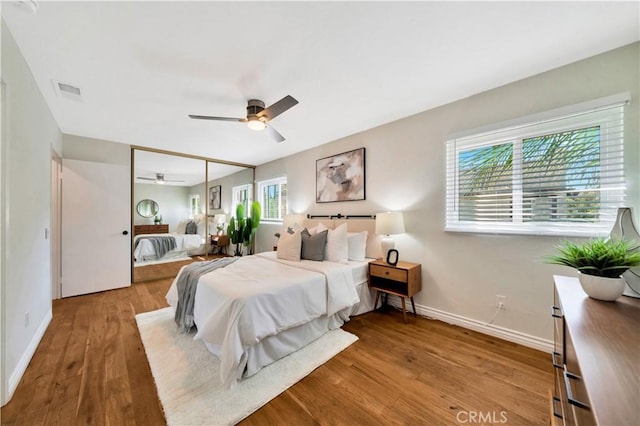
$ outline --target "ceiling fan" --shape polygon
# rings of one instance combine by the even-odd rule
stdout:
[[[191,119],[198,119],[224,121],[230,121],[247,123],[248,127],[253,130],[261,130],[266,129],[270,136],[278,142],[282,142],[286,139],[270,125],[269,122],[298,103],[296,99],[288,95],[265,109],[265,102],[255,99],[248,100],[247,113],[247,118],[234,118],[198,115],[188,115]]]
[[[185,182],[182,180],[166,180],[163,173],[156,173],[156,177],[154,178],[144,177],[138,176],[137,179],[154,181],[157,184],[163,184],[166,182]]]

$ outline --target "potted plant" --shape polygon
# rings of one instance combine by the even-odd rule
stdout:
[[[235,245],[234,256],[242,256],[242,245],[248,247],[249,254],[253,254],[253,245],[256,232],[260,222],[260,215],[261,207],[259,202],[254,201],[251,206],[251,217],[245,217],[244,206],[240,203],[236,208],[236,216],[231,218],[227,230],[227,235],[229,236],[231,243]]]
[[[586,294],[593,298],[608,301],[614,301],[623,293],[625,286],[625,280],[620,276],[630,268],[640,265],[640,252],[635,251],[639,248],[632,243],[624,240],[596,239],[582,244],[578,244],[567,241],[557,247],[558,254],[547,256],[545,259],[547,263],[569,266],[577,270],[580,283]]]
[[[253,254],[255,237],[258,228],[260,224],[261,214],[261,206],[258,201],[254,201],[251,206],[251,216],[246,218],[246,223],[244,232],[243,237],[243,245],[248,248],[249,255]]]

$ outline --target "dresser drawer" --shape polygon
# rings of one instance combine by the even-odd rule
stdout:
[[[386,267],[372,264],[369,270],[371,276],[379,277],[401,282],[408,282],[407,271],[403,269],[399,269],[390,267]]]
[[[571,411],[568,417],[572,418],[576,425],[593,425],[597,424],[591,410],[589,398],[582,375],[581,371],[572,341],[568,335],[565,341],[565,364],[562,372],[561,370],[563,391],[567,401],[567,409]]]
[[[134,225],[134,235],[149,234],[158,234],[169,233],[169,228],[168,230],[169,224],[160,224],[158,225]]]

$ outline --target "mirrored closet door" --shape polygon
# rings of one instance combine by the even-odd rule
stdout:
[[[252,189],[254,167],[240,164],[139,147],[132,147],[132,283],[175,276],[181,267],[195,260],[205,260],[213,254],[232,254],[226,234],[228,219],[233,213],[231,206],[234,201],[234,191],[240,187]]]

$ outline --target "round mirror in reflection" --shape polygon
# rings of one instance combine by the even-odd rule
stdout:
[[[145,199],[140,201],[137,205],[136,209],[138,214],[143,217],[147,218],[154,217],[158,213],[159,209],[158,203],[153,200],[149,199]]]

